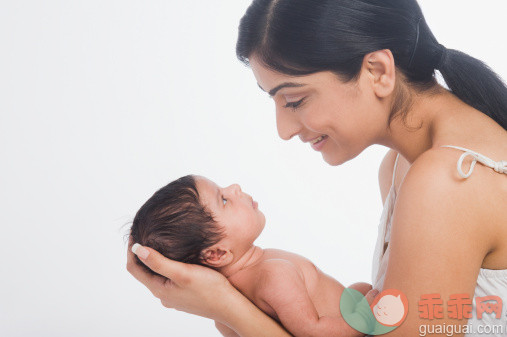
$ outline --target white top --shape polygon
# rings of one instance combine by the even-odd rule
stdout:
[[[472,312],[472,317],[468,321],[469,328],[474,332],[465,334],[465,337],[507,336],[507,269],[501,270],[495,270],[480,268],[475,290]],[[383,211],[381,215],[378,231],[378,236],[374,252],[372,274],[372,284],[375,289],[382,290],[390,251],[388,244],[390,239],[390,230],[394,206],[396,199],[396,190],[394,186],[396,167],[398,162],[399,154],[398,154],[394,165],[392,181],[390,189],[385,201]],[[507,161],[502,161],[496,162],[487,157],[473,151],[464,148],[448,145],[442,147],[449,147],[464,151],[458,162],[458,171],[461,176],[466,179],[472,174],[476,161],[484,165],[490,167],[500,174],[507,174]],[[484,313],[481,319],[477,319],[475,298],[491,295],[499,296],[503,300],[502,316],[497,320],[494,313],[490,314]],[[466,175],[461,169],[461,164],[466,156],[472,156],[474,159],[469,171]],[[489,331],[494,326],[501,326],[496,333]],[[484,330],[478,331],[483,327],[478,328],[479,325],[485,326]],[[430,321],[433,323],[438,324],[438,322]],[[447,314],[444,308],[444,315]],[[444,299],[444,304],[448,301]]]

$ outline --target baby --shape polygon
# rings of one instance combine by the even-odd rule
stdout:
[[[258,204],[236,184],[223,188],[203,177],[188,175],[170,183],[156,192],[139,210],[134,219],[131,231],[134,242],[153,248],[168,258],[182,262],[202,265],[213,268],[227,277],[230,283],[267,314],[279,322],[294,336],[365,336],[349,326],[340,314],[340,299],[344,286],[320,270],[309,260],[296,254],[276,249],[263,249],[253,244],[265,226],[265,216],[258,208]],[[226,337],[238,335],[228,327],[216,322],[217,329]],[[368,283],[357,283],[349,287],[365,294],[372,288]],[[139,264],[144,266],[141,261],[137,260]]]

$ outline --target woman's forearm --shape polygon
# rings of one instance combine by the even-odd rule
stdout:
[[[225,310],[225,322],[221,322],[230,327],[242,337],[292,337],[289,333],[274,320],[263,312],[238,291],[230,292],[229,297],[226,302],[227,306]]]

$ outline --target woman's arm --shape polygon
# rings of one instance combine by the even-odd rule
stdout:
[[[481,210],[485,205],[480,202],[480,179],[461,180],[453,175],[449,168],[455,166],[454,159],[444,157],[441,153],[428,151],[415,161],[401,186],[394,210],[390,246],[390,255],[383,289],[399,289],[407,296],[409,304],[408,315],[400,327],[385,335],[391,337],[419,335],[421,329],[429,325],[462,326],[467,323],[467,318],[457,319],[450,318],[447,304],[452,295],[464,294],[472,300],[479,270],[485,256],[492,247],[492,239],[494,235],[481,216]],[[426,305],[421,301],[423,295],[432,294],[441,300],[442,305]],[[426,309],[430,311],[434,309],[440,318],[424,318]],[[464,336],[455,332],[454,336]]]
[[[215,326],[220,333],[225,337],[240,337],[235,331],[231,329],[227,326],[223,324],[216,321],[215,322]]]
[[[149,274],[134,262],[134,255],[131,251],[132,239],[130,239],[127,257],[127,270],[150,290],[155,297],[159,298],[164,306],[189,313],[212,319],[230,327],[242,337],[256,337],[261,336],[272,337],[291,337],[280,325],[265,314],[234,288],[222,274],[202,266],[186,264],[170,260],[148,247],[137,246],[136,254],[142,262],[155,272],[166,277]]]

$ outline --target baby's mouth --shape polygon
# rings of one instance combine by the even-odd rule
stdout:
[[[253,197],[252,200],[252,206],[255,210],[256,208],[257,210],[258,204],[257,202],[253,200]]]

